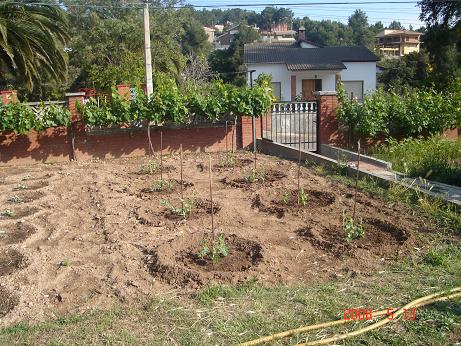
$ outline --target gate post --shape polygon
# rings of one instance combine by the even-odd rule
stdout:
[[[314,93],[318,103],[318,115],[317,119],[318,125],[318,131],[317,136],[318,146],[317,151],[319,152],[322,144],[340,144],[342,141],[340,137],[339,128],[336,113],[338,105],[338,99],[335,91],[319,91]]]

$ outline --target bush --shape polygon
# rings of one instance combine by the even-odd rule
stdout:
[[[394,169],[413,177],[421,177],[457,186],[461,186],[461,140],[456,141],[443,139],[439,136],[435,136],[428,139],[414,139],[410,138],[399,142],[394,140],[389,140],[387,146],[381,146],[375,155],[392,163]]]
[[[363,104],[348,100],[343,87],[338,88],[340,106],[337,113],[339,122],[348,127],[351,132],[361,137],[373,137],[381,135],[399,138],[438,134],[449,128],[461,127],[461,90],[455,87],[461,82],[453,83],[451,90],[444,93],[437,92],[433,90],[406,90],[400,94],[378,90],[374,94],[365,96]]]
[[[41,105],[42,111],[38,116],[31,107],[25,104],[17,102],[13,102],[6,104],[2,104],[0,101],[0,131],[12,131],[18,134],[23,134],[28,132],[31,130],[42,131],[47,128],[59,126],[68,126],[70,123],[70,114],[69,110],[59,106],[51,105],[47,106]]]

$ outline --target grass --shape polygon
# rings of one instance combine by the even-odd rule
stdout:
[[[426,139],[406,139],[400,142],[390,140],[389,145],[380,147],[373,155],[392,163],[394,170],[404,173],[412,177],[422,177],[431,180],[458,186],[461,186],[461,139],[457,140],[447,140],[437,136]]]
[[[376,310],[398,307],[416,298],[445,289],[461,286],[461,242],[452,235],[461,229],[461,217],[459,211],[437,200],[427,198],[413,191],[396,185],[387,190],[382,188],[373,180],[359,180],[359,190],[390,203],[406,203],[416,215],[427,216],[440,227],[438,232],[423,234],[429,245],[422,249],[410,248],[404,259],[390,264],[382,271],[365,275],[349,273],[330,281],[309,283],[301,285],[267,287],[253,279],[236,286],[212,284],[195,293],[180,290],[162,294],[157,294],[143,304],[118,306],[106,311],[93,311],[78,315],[63,316],[55,320],[34,324],[20,323],[0,330],[0,344],[41,344],[48,345],[81,344],[89,345],[110,344],[136,345],[140,344],[163,345],[167,344],[196,345],[230,345],[305,325],[329,321],[341,318],[347,308],[370,307]],[[418,309],[416,321],[394,321],[385,327],[345,341],[342,345],[442,345],[455,344],[461,339],[461,300],[457,299]],[[316,333],[298,335],[290,339],[273,343],[277,345],[286,345],[356,329],[363,326],[363,322],[352,322],[339,328],[321,330]],[[354,179],[329,172],[322,167],[317,170],[330,179],[354,187]]]

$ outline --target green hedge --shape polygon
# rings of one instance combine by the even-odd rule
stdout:
[[[78,105],[78,109],[85,123],[91,126],[98,126],[102,127],[146,120],[158,123],[190,123],[200,119],[214,121],[221,119],[231,114],[236,115],[247,115],[259,117],[265,113],[273,102],[273,98],[269,82],[265,79],[260,79],[254,88],[244,87],[238,87],[218,81],[214,81],[200,88],[188,90],[179,89],[175,81],[164,75],[156,75],[154,79],[154,93],[148,98],[139,90],[135,99],[131,102],[118,95],[114,89],[112,93],[112,97],[110,101],[97,104],[96,100],[92,99],[84,105]]]
[[[378,90],[373,94],[365,97],[362,104],[349,100],[342,87],[338,88],[339,92],[340,106],[337,113],[340,124],[347,126],[352,133],[361,137],[374,137],[380,135],[397,138],[414,137],[421,135],[427,135],[438,134],[449,128],[461,127],[461,82],[457,81],[451,89],[443,93],[432,90],[407,90],[400,94]]]
[[[421,177],[453,185],[461,186],[461,140],[448,140],[444,139],[439,136],[434,136],[427,139],[417,139],[409,138],[399,142],[394,140],[389,140],[388,145],[380,147],[374,155],[392,163],[394,169],[413,177]]]
[[[0,103],[0,131],[12,131],[18,134],[23,134],[27,133],[31,130],[42,131],[47,128],[59,126],[68,126],[70,123],[70,111],[60,106],[51,105],[46,107],[44,105],[40,106],[42,109],[41,115],[37,115],[31,107],[25,104],[18,102],[13,102],[6,104]]]

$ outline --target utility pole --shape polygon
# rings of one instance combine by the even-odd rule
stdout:
[[[149,7],[148,0],[144,0],[144,6],[143,10],[144,20],[144,46],[145,66],[146,82],[146,86],[147,96],[150,96],[153,92],[152,68],[151,45],[150,32],[150,28]]]

